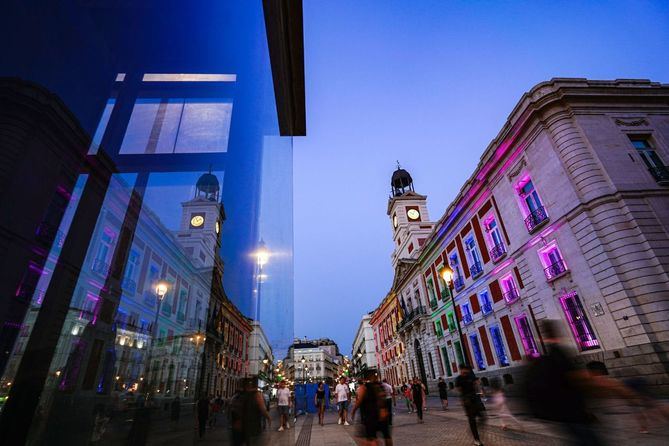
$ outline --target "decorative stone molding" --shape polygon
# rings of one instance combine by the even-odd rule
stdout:
[[[636,127],[644,125],[648,125],[648,121],[644,118],[639,119],[627,121],[620,119],[615,119],[615,123],[619,126]]]
[[[519,175],[522,170],[527,164],[525,158],[521,158],[521,160],[514,165],[510,170],[507,176],[509,180],[510,181],[511,181],[516,177]]]

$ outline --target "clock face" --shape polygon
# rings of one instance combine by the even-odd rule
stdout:
[[[393,227],[396,228],[398,227],[398,219],[397,215],[393,215]]]
[[[216,234],[219,234],[220,230],[220,222],[218,221],[217,220],[215,226]]]
[[[415,220],[419,219],[420,215],[419,211],[415,209],[409,209],[407,212],[408,219]]]
[[[196,214],[191,217],[190,223],[191,227],[196,228],[197,228],[201,227],[204,223],[204,216],[202,215]]]

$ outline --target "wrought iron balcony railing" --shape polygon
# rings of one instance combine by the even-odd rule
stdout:
[[[549,218],[543,206],[542,206],[537,209],[528,215],[525,220],[525,224],[527,229],[530,234],[537,228],[546,222],[547,222]]]
[[[519,296],[519,292],[514,288],[510,289],[504,293],[504,298],[507,303],[513,303]]]
[[[488,314],[492,312],[493,308],[492,309],[492,304],[489,302],[485,302],[481,304],[481,310],[483,314]]]
[[[127,278],[123,280],[122,285],[123,290],[127,292],[129,294],[134,294],[136,291],[137,286],[135,281],[129,278]]]
[[[506,247],[502,244],[498,244],[493,247],[490,251],[490,256],[493,262],[497,262],[500,259],[505,256],[507,252]]]
[[[669,185],[669,169],[663,165],[659,165],[661,166],[650,167],[649,170],[652,175],[659,184],[664,186]]]
[[[467,313],[463,315],[463,323],[466,325],[468,325],[472,323],[473,321],[473,317],[471,313]]]
[[[456,291],[459,291],[463,289],[465,285],[464,283],[464,279],[462,276],[458,276],[453,279],[454,287]]]
[[[549,266],[544,270],[547,281],[552,281],[566,273],[567,269],[565,264],[563,260],[559,260]]]
[[[479,262],[474,262],[470,267],[470,272],[472,276],[472,278],[475,278],[479,276],[483,273],[483,268],[481,263]]]
[[[436,330],[436,334],[437,338],[443,338],[444,335],[443,330]]]
[[[398,330],[404,327],[410,323],[415,319],[421,315],[426,315],[426,308],[422,306],[418,306],[407,312],[402,320],[397,327]]]
[[[432,310],[435,310],[437,308],[438,304],[437,300],[435,299],[431,299],[430,302],[430,306]]]

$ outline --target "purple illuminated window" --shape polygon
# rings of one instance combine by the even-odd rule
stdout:
[[[581,350],[589,350],[599,348],[599,343],[581,303],[576,291],[573,291],[560,297],[560,301],[573,334]]]
[[[522,315],[516,317],[515,321],[521,340],[525,353],[528,357],[533,358],[539,357],[540,355],[534,336],[531,329],[526,315],[522,314]]]

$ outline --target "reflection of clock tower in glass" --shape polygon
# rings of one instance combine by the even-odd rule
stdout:
[[[426,201],[428,197],[415,193],[412,176],[398,165],[397,169],[393,174],[391,180],[391,194],[389,198],[387,211],[391,221],[395,249],[392,256],[393,266],[401,259],[412,258],[416,257],[420,249],[432,230],[434,223],[429,221],[429,216]]]
[[[184,247],[186,253],[200,266],[211,267],[215,264],[217,253],[220,248],[220,234],[221,224],[225,217],[223,205],[219,201],[220,185],[217,177],[210,172],[201,175],[196,184],[194,198],[182,204],[182,217],[180,227],[177,236],[180,242]]]

